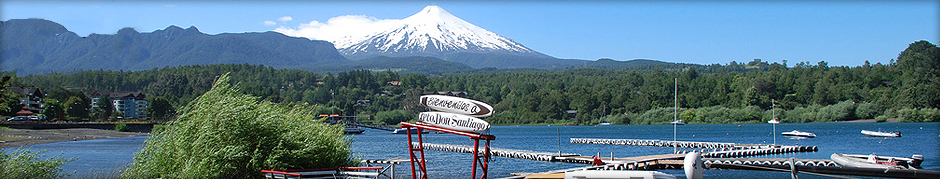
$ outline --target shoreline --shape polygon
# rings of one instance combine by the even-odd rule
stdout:
[[[148,136],[150,133],[126,132],[121,132],[110,130],[83,128],[57,129],[48,129],[40,130],[24,129],[2,128],[0,131],[0,148],[12,148],[38,144],[85,140],[103,139],[120,138],[142,136]]]

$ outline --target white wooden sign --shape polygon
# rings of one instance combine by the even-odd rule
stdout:
[[[493,107],[488,104],[479,101],[457,97],[438,95],[425,95],[420,97],[420,103],[434,110],[445,112],[460,114],[476,117],[486,117],[491,116],[494,112]]]
[[[477,118],[465,115],[442,112],[420,112],[418,118],[420,122],[432,125],[443,128],[460,131],[471,132],[477,132],[486,130],[490,128],[490,124],[487,122]]]

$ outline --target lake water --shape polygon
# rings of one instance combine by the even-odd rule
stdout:
[[[797,153],[759,156],[755,158],[778,158],[827,159],[833,153],[872,154],[888,156],[909,157],[913,154],[922,154],[925,160],[922,166],[928,170],[940,170],[940,123],[813,123],[809,124],[778,124],[776,128],[777,144],[818,146],[819,152]],[[615,158],[673,153],[673,148],[586,144],[571,144],[569,138],[657,139],[673,140],[673,125],[631,125],[626,126],[494,126],[487,132],[497,138],[491,142],[491,147],[499,148],[551,152],[573,153],[590,156],[599,154],[603,157],[609,157],[612,151]],[[133,153],[139,150],[146,137],[95,140],[42,144],[28,146],[35,150],[47,150],[46,155],[60,155],[64,157],[77,157],[77,160],[62,166],[66,172],[74,172],[72,178],[104,178],[114,176],[132,161]],[[681,141],[728,142],[750,144],[770,144],[774,142],[771,124],[711,124],[678,126],[677,138]],[[364,134],[352,135],[352,149],[357,158],[374,159],[408,158],[406,135],[394,135],[387,131],[369,129]],[[430,178],[465,178],[470,175],[472,154],[425,150]],[[508,177],[511,173],[528,172],[538,172],[586,166],[582,164],[558,163],[494,157],[490,162],[490,178]],[[789,178],[790,174],[785,172],[746,171],[737,170],[706,170],[705,178]],[[473,141],[467,137],[449,134],[424,134],[424,142],[473,146]],[[903,138],[873,138],[859,134],[860,130],[902,131]],[[818,137],[807,139],[788,139],[778,134],[793,130],[797,130],[815,133]],[[404,163],[397,168],[396,174],[410,178],[410,163]],[[685,174],[680,170],[658,170],[682,178]],[[822,178],[808,174],[799,174],[803,178]]]

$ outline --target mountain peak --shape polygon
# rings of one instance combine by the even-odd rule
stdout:
[[[427,6],[419,12],[405,19],[428,21],[435,21],[448,20],[459,19],[446,11],[440,7],[435,5]]]
[[[401,20],[397,26],[389,29],[382,29],[361,41],[349,43],[337,43],[340,51],[348,57],[368,57],[377,55],[390,56],[431,56],[441,58],[448,54],[464,52],[485,53],[502,53],[529,56],[549,57],[529,49],[520,44],[463,20],[449,13],[439,6],[431,5],[423,8],[420,12]]]

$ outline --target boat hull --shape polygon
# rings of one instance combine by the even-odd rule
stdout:
[[[816,137],[816,135],[812,133],[807,132],[803,132],[794,130],[795,131],[787,132],[782,133],[782,135],[786,136],[801,137],[808,138],[812,138]]]
[[[836,153],[833,153],[830,157],[831,160],[840,165],[844,167],[864,168],[883,169],[907,169],[904,165],[900,165],[897,163],[877,162],[877,160],[874,162],[862,158],[861,155],[848,155]]]
[[[900,132],[888,132],[874,131],[862,130],[861,133],[868,136],[873,137],[901,137],[901,136]]]

